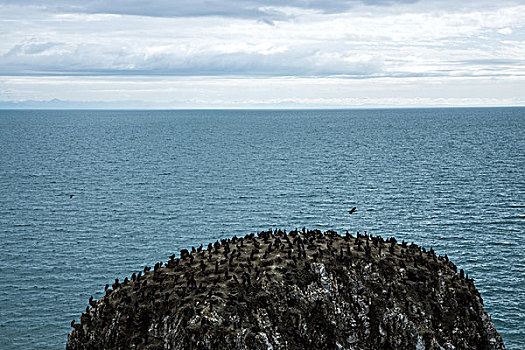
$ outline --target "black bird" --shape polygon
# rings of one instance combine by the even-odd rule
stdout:
[[[76,330],[78,330],[82,328],[82,325],[80,324],[76,324],[74,319],[73,321],[72,319],[71,323],[71,327],[72,327]]]
[[[349,214],[353,214],[356,210],[358,208],[354,207],[350,210],[349,209]]]
[[[71,200],[74,196],[74,194],[70,194],[70,198]]]
[[[91,296],[89,300],[89,305],[94,308],[96,307],[96,303],[93,299],[93,296]]]

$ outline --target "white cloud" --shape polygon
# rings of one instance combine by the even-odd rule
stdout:
[[[99,1],[76,6],[64,0],[45,7],[30,1],[22,2],[33,6],[0,5],[0,73],[5,77],[23,75],[101,76],[102,80],[113,81],[108,75],[175,77],[197,76],[200,84],[206,85],[211,76],[232,78],[243,82],[260,77],[330,77],[353,78],[361,85],[386,84],[381,78],[388,78],[403,86],[413,78],[420,79],[419,86],[428,89],[433,85],[424,82],[440,77],[448,88],[456,77],[498,78],[498,86],[510,96],[500,98],[515,98],[508,86],[517,87],[510,79],[525,77],[525,5],[513,1],[491,2],[465,2],[461,8],[450,1],[388,2],[388,6],[377,6],[378,2],[353,2],[351,7],[336,6],[336,2],[328,3],[316,2],[312,8],[304,7],[305,2],[289,1],[287,7],[263,6],[253,0],[235,9],[228,7],[213,16],[200,17],[198,3],[193,9],[195,17],[190,16],[191,3],[184,3],[187,8],[175,17],[155,17],[154,13],[140,12],[136,1],[135,10],[123,9],[119,1],[104,9]],[[141,97],[127,83],[103,91],[111,98],[127,96]],[[41,95],[55,94],[52,98],[61,98],[72,93],[58,87],[51,91],[43,91]],[[347,97],[333,97],[334,84],[324,97],[309,96],[310,101],[320,97],[331,103]],[[240,15],[250,6],[265,14],[274,14],[266,18],[255,15]],[[9,86],[10,96],[17,96],[17,84]],[[416,101],[401,96],[402,91],[396,90],[400,101]],[[293,85],[287,88],[303,93],[302,87]],[[302,100],[301,96],[289,96],[289,102]],[[99,98],[94,92],[82,95],[95,99]],[[71,89],[82,89],[82,84],[72,84]],[[258,94],[268,96],[274,93],[260,90]],[[175,9],[166,4],[167,16]],[[156,101],[155,96],[145,94],[150,101]],[[260,84],[276,90],[274,85]],[[74,8],[88,13],[72,12]],[[129,15],[130,12],[148,16]],[[249,88],[241,83],[239,89]],[[84,79],[71,77],[72,81]],[[256,101],[246,96],[246,101]]]
[[[311,14],[271,26],[261,22],[240,19],[227,21],[221,18],[211,18],[203,22],[200,18],[156,18],[129,16],[90,15],[83,21],[70,22],[60,15],[35,19],[19,36],[14,29],[11,37],[2,44],[5,54],[0,58],[0,62],[5,71],[24,73],[39,72],[80,72],[90,74],[136,70],[140,73],[193,75],[335,75],[391,75],[412,73],[421,75],[450,74],[440,67],[451,69],[450,61],[464,61],[477,51],[487,57],[501,56],[506,47],[494,39],[491,47],[477,40],[476,36],[495,26],[525,24],[525,6],[496,12],[447,13],[439,15],[432,13],[403,13],[381,16],[367,13]],[[56,46],[43,55],[35,51],[42,45]]]
[[[513,33],[512,29],[508,27],[504,27],[506,28],[502,28],[497,31],[499,33],[505,35],[509,35]]]
[[[381,78],[365,80],[338,78],[295,78],[291,77],[269,78],[183,77],[59,77],[55,76],[41,77],[22,76],[5,78],[0,85],[0,90],[11,92],[9,98],[5,97],[0,100],[51,100],[56,97],[56,91],[61,91],[60,99],[74,101],[146,101],[147,107],[178,108],[231,108],[262,107],[273,108],[287,106],[332,108],[369,106],[407,106],[458,105],[464,106],[503,105],[525,105],[525,98],[521,92],[525,81],[525,77],[517,77],[512,79],[492,78],[460,78],[436,77],[423,80],[416,78]]]

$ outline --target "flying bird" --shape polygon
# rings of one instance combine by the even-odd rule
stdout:
[[[356,210],[358,208],[354,207],[350,210],[349,209],[349,214],[353,214]]]

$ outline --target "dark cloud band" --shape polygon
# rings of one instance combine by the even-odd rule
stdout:
[[[279,19],[283,14],[269,9],[273,7],[286,7],[317,10],[324,13],[334,13],[343,12],[355,5],[390,6],[396,4],[417,2],[419,0],[349,0],[345,1],[335,0],[265,0],[181,0],[177,1],[161,0],[152,1],[136,0],[115,0],[111,1],[91,0],[84,1],[68,0],[54,0],[48,1],[44,4],[37,0],[1,0],[0,4],[5,4],[21,6],[37,6],[53,12],[97,13],[135,15],[161,17],[186,17],[215,16],[249,18],[266,19]]]

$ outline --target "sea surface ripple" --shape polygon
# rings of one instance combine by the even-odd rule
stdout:
[[[78,320],[90,296],[102,297],[104,285],[162,260],[180,249],[273,227],[292,229],[296,227],[358,231],[415,242],[447,255],[474,279],[488,310],[508,349],[525,349],[525,108],[452,109],[428,109],[325,111],[0,111],[0,349],[55,349],[64,347],[72,318]],[[358,212],[350,216],[346,212],[355,205]]]

